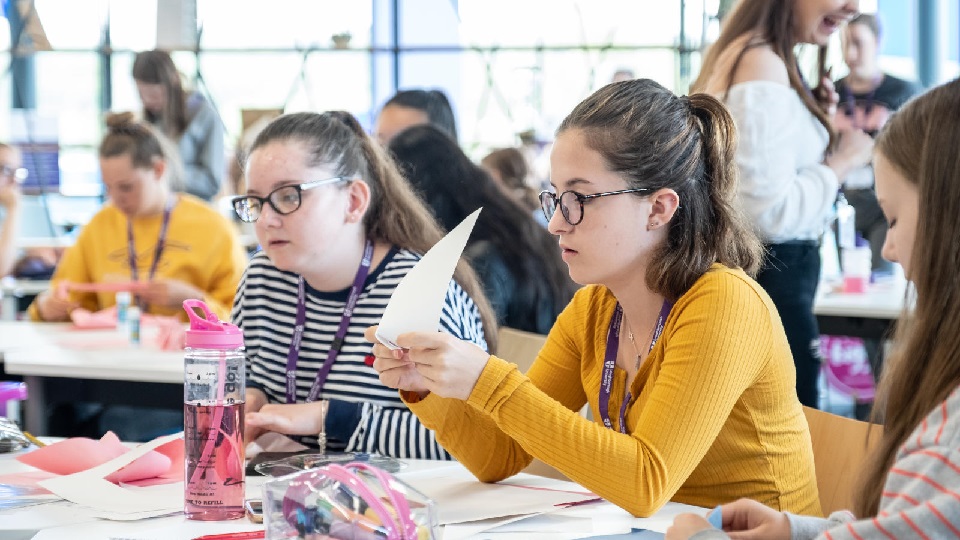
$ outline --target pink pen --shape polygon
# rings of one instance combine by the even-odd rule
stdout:
[[[256,531],[240,532],[206,535],[194,538],[191,540],[257,540],[265,538],[265,530],[258,530]]]

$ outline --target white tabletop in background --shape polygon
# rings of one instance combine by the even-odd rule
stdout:
[[[0,352],[3,356],[6,371],[10,374],[167,383],[181,383],[183,379],[183,351],[162,351],[154,344],[155,328],[143,326],[141,344],[137,346],[130,344],[121,330],[78,330],[68,323],[39,323],[20,321],[2,321],[0,325]]]
[[[851,317],[886,319],[898,319],[902,313],[905,300],[905,283],[888,282],[879,284],[871,284],[865,293],[851,293],[835,292],[822,285],[819,289],[814,306],[814,314],[820,316]]]

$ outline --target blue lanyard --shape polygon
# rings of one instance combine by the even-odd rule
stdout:
[[[373,245],[372,241],[367,240],[360,265],[355,276],[339,326],[324,363],[316,376],[306,402],[316,401],[323,386],[341,349],[356,305],[362,291],[372,263]],[[298,301],[294,332],[288,354],[286,368],[286,404],[296,403],[296,366],[299,356],[306,319],[305,281],[301,275],[298,284]]]
[[[601,419],[605,427],[613,429],[609,413],[609,403],[619,347],[619,337],[623,313],[621,305],[617,303],[608,330],[604,360],[602,371],[598,407]],[[665,300],[661,309],[652,340],[648,352],[652,351],[664,328],[666,320],[673,306],[672,302]],[[627,434],[625,417],[628,404],[632,398],[629,387],[625,393],[619,412],[619,431]]]

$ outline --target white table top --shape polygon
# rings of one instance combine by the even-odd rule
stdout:
[[[77,540],[116,538],[144,540],[166,538],[192,538],[200,535],[263,529],[261,525],[255,525],[245,519],[221,522],[195,522],[187,520],[182,514],[139,521],[119,522],[96,519],[85,515],[81,508],[63,501],[48,503],[0,512],[0,538],[44,540],[66,538]],[[609,503],[601,502],[558,511],[557,520],[564,520],[562,532],[549,519],[514,528],[512,532],[491,530],[489,534],[496,534],[496,538],[574,538],[596,534],[613,534],[619,529],[664,527],[677,512],[704,510],[671,502],[653,517],[640,520]],[[424,477],[456,475],[454,493],[465,493],[464,497],[476,497],[475,490],[490,490],[483,497],[494,497],[497,489],[517,489],[479,483],[466,473],[462,466],[455,462],[404,460],[407,466],[397,476],[424,492],[426,486],[419,484]],[[526,499],[535,498],[539,489],[583,490],[575,484],[520,474],[507,482],[535,488],[522,495]],[[0,475],[35,470],[14,460],[14,454],[0,454]],[[247,498],[260,498],[264,477],[247,477]],[[481,524],[477,534],[467,534],[458,538],[488,538]],[[458,534],[469,533],[469,529],[482,521],[459,525]],[[439,507],[444,509],[444,500],[436,500]]]
[[[821,285],[814,306],[814,314],[821,316],[854,317],[885,319],[896,319],[901,316],[905,299],[905,284],[888,282],[869,286],[865,293],[852,293],[834,292]]]
[[[0,352],[3,356],[6,371],[11,374],[168,383],[183,383],[183,351],[161,351],[154,343],[156,329],[148,325],[143,326],[140,346],[131,345],[121,330],[77,330],[68,323],[38,323],[22,321],[2,321],[0,325]]]

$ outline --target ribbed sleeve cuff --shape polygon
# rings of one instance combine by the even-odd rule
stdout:
[[[489,413],[494,411],[500,402],[511,395],[516,388],[526,379],[516,370],[516,365],[508,362],[495,356],[491,355],[474,388],[468,399],[467,403],[476,408]],[[511,373],[517,375],[511,377]]]
[[[829,519],[807,516],[801,516],[786,512],[790,524],[792,540],[803,540],[817,537],[821,533],[842,523],[852,520],[852,515],[847,512],[834,512]]]
[[[328,400],[328,409],[325,421],[325,430],[327,438],[343,442],[350,440],[361,420],[363,404],[338,400]]]

